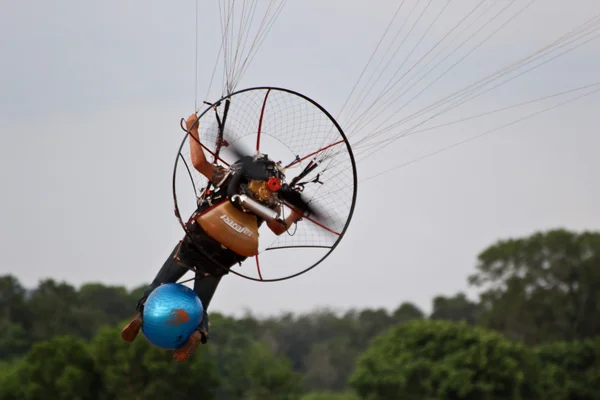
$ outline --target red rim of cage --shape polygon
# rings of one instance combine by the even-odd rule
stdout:
[[[354,155],[350,144],[345,134],[339,124],[327,110],[311,98],[292,90],[283,88],[266,86],[259,86],[239,90],[223,97],[213,104],[207,103],[208,107],[197,116],[196,124],[207,113],[226,101],[223,122],[224,126],[230,100],[235,96],[246,92],[260,90],[267,91],[262,108],[259,112],[261,122],[269,92],[278,91],[297,96],[313,105],[323,113],[333,125],[342,139],[323,147],[316,151],[303,156],[302,160],[315,155],[338,144],[345,144],[345,148],[348,155],[352,173],[352,198],[347,217],[342,229],[338,232],[334,232],[318,222],[307,217],[302,217],[323,228],[339,236],[331,246],[287,246],[288,248],[313,247],[324,247],[330,249],[321,258],[308,267],[300,271],[283,277],[268,279],[262,278],[259,259],[260,253],[254,256],[259,278],[252,277],[233,270],[234,267],[227,267],[220,264],[215,259],[211,260],[229,272],[246,279],[258,282],[275,282],[282,281],[297,277],[308,272],[324,261],[336,248],[344,236],[351,222],[356,204],[357,192],[357,173]],[[173,171],[172,188],[176,218],[186,233],[190,234],[181,216],[178,203],[176,185],[179,160],[183,162],[195,191],[197,193],[191,170],[181,152],[188,141],[189,134],[185,129],[182,119],[182,127],[186,133],[179,147]],[[226,165],[230,165],[219,157],[222,141],[218,139],[216,147],[214,151],[210,149],[202,142],[203,149],[213,156],[215,164],[218,160]],[[221,140],[223,133],[222,126],[219,133]],[[256,135],[260,138],[260,129]],[[297,159],[288,165],[296,163]],[[209,258],[211,258],[208,254],[204,254]]]

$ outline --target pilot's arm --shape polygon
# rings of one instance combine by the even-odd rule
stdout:
[[[189,116],[186,121],[186,127],[190,135],[190,154],[193,167],[202,174],[210,181],[214,181],[215,175],[218,171],[218,166],[208,161],[200,143],[198,129],[199,122],[195,123],[198,118],[195,113]]]
[[[302,215],[292,209],[289,215],[285,218],[286,226],[280,222],[274,220],[266,222],[271,231],[277,235],[280,235],[287,231],[291,224],[297,221],[302,218]]]

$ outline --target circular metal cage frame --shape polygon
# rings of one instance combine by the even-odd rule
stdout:
[[[238,276],[252,281],[261,282],[273,282],[282,281],[297,277],[313,269],[324,261],[333,251],[338,245],[344,236],[349,226],[353,216],[356,203],[358,184],[356,164],[353,152],[350,144],[340,125],[327,110],[315,101],[308,97],[295,91],[283,88],[266,86],[258,86],[244,89],[237,91],[223,97],[213,104],[205,103],[209,106],[198,115],[197,122],[216,106],[231,99],[235,96],[246,92],[258,90],[277,91],[300,97],[320,110],[331,122],[338,132],[346,149],[349,159],[352,171],[352,198],[349,212],[344,225],[338,237],[325,254],[319,259],[301,271],[282,277],[269,279],[257,278],[246,275],[227,267],[221,265],[221,267]],[[189,134],[182,123],[182,127],[186,133],[179,147],[173,171],[172,186],[175,214],[184,231],[189,235],[190,233],[181,217],[176,188],[177,178],[177,173],[180,160],[182,160],[196,192],[195,185],[191,171],[184,158],[181,152],[188,141]],[[220,148],[217,148],[214,155],[217,159]],[[256,257],[257,268],[259,268],[258,254]],[[218,265],[220,265],[216,260],[212,260]],[[207,150],[209,148],[202,146]]]

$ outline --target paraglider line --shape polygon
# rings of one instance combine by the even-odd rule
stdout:
[[[194,108],[197,113],[198,110],[197,106],[198,96],[198,0],[196,0],[195,8],[195,91],[194,104]]]
[[[230,104],[230,99],[225,100],[225,104],[222,122],[219,117],[218,112],[215,107],[214,109],[219,129],[214,156],[214,162],[218,159],[222,161],[219,156],[221,148],[223,144],[224,130]]]
[[[541,110],[535,113],[519,118],[501,126],[497,127],[474,136],[470,137],[452,145],[443,148],[394,167],[361,180],[362,183],[393,171],[399,169],[449,150],[472,141],[476,140],[500,130],[531,118],[554,109],[588,96],[600,91],[600,89],[595,90],[547,108]]]
[[[304,157],[295,159],[292,163],[288,164],[285,168],[289,168],[298,163],[312,156],[321,152],[338,144],[346,142],[344,141],[346,140],[341,140],[339,141],[331,144],[320,149],[305,156]]]
[[[262,126],[264,113],[267,101],[267,99],[271,90],[272,89],[268,89],[265,95],[265,97],[263,103],[259,120],[257,135],[256,150],[259,151],[260,149],[260,143]]]

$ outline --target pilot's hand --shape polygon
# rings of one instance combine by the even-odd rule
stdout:
[[[199,124],[198,116],[194,113],[187,118],[186,123],[186,127],[189,132],[197,133]],[[198,121],[196,124],[197,119]]]

